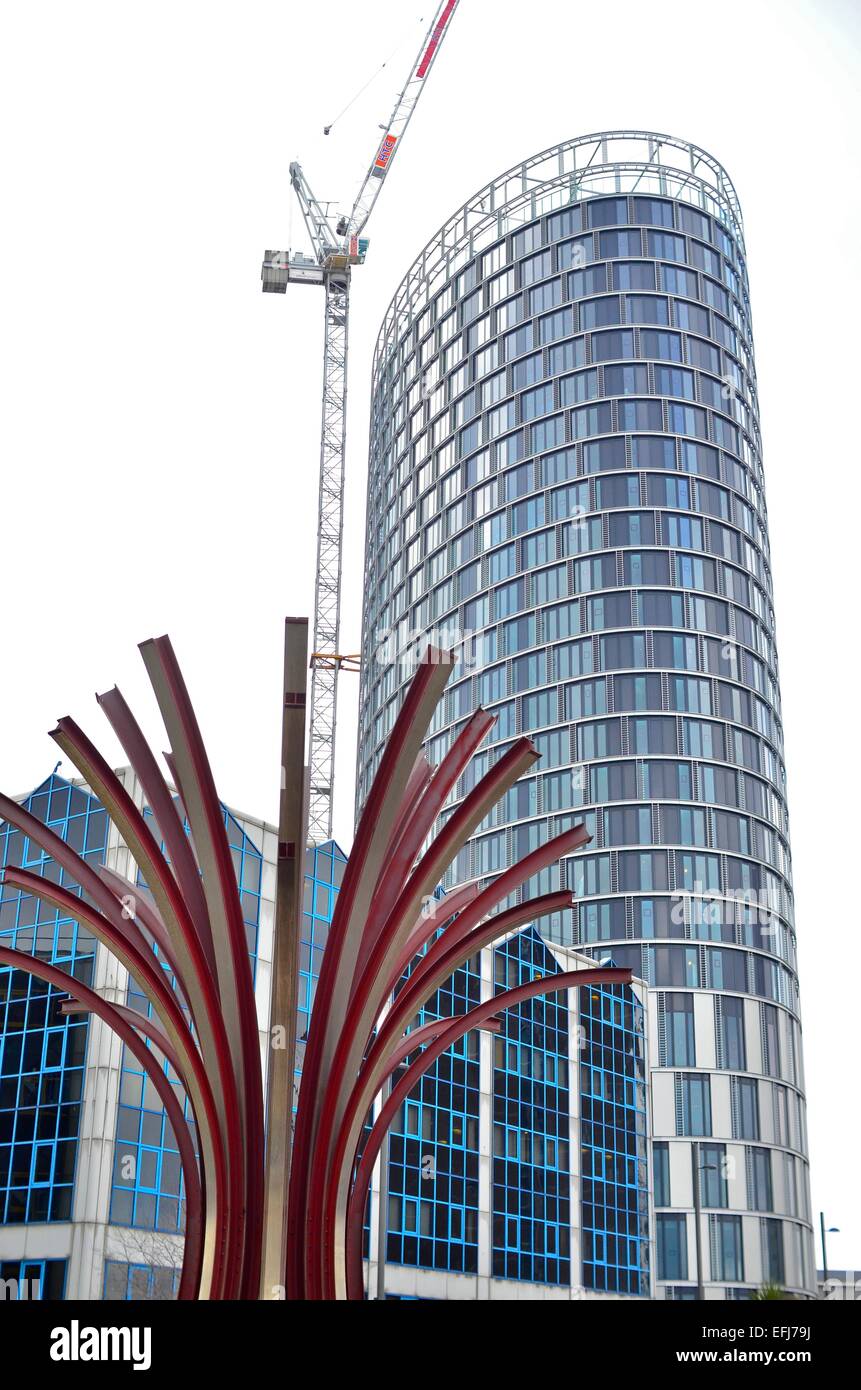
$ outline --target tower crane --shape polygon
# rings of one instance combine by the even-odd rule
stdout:
[[[314,253],[311,257],[299,252],[266,250],[261,275],[263,292],[284,294],[289,283],[323,286],[325,294],[325,325],[317,552],[309,729],[309,840],[318,842],[331,838],[338,680],[340,670],[358,670],[359,657],[340,654],[340,619],[350,288],[352,267],[364,264],[369,242],[362,236],[460,0],[442,0],[437,9],[349,214],[339,217],[333,226],[328,207],[316,199],[299,163],[291,163],[289,173]]]

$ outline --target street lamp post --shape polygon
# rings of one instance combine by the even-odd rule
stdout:
[[[829,1274],[827,1261],[826,1240],[826,1230],[824,1212],[820,1212],[820,1225],[823,1267],[823,1287],[828,1283]],[[835,1227],[827,1228],[827,1233],[839,1233],[839,1228]]]
[[[694,1142],[691,1147],[693,1195],[693,1199],[695,1222],[695,1237],[697,1288],[697,1300],[704,1301],[704,1287],[702,1273],[701,1207],[700,1194],[700,1173],[704,1171],[718,1171],[715,1164],[700,1164],[700,1142]]]

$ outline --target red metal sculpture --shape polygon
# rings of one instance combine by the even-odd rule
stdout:
[[[584,985],[630,982],[631,971],[609,967],[550,976],[493,997],[461,1016],[414,1028],[418,1013],[446,979],[478,950],[527,922],[570,905],[571,893],[554,892],[500,912],[498,906],[537,872],[589,840],[582,824],[549,841],[482,890],[472,883],[445,896],[437,911],[427,911],[445,871],[495,803],[539,757],[528,738],[517,739],[478,782],[434,836],[433,830],[444,804],[495,720],[482,710],[472,716],[436,770],[421,755],[431,718],[453,668],[453,656],[431,649],[419,665],[393,728],[359,823],[332,919],[307,1040],[294,1131],[286,1213],[280,1185],[264,1194],[264,1104],[256,1008],[241,906],[219,799],[194,712],[168,637],[140,647],[171,744],[166,762],[175,790],[169,786],[129,709],[116,689],[98,698],[139,779],[166,852],[116,775],[72,719],[62,719],[52,735],[113,819],[153,897],[132,893],[128,881],[105,869],[97,872],[42,823],[11,799],[0,796],[0,815],[26,833],[76,881],[84,897],[26,870],[9,867],[4,880],[80,921],[121,961],[151,1002],[157,1023],[104,1000],[61,971],[21,952],[0,948],[0,961],[39,976],[73,996],[66,1011],[91,1010],[123,1038],[155,1084],[176,1135],[185,1179],[187,1222],[180,1299],[256,1299],[261,1293],[264,1220],[272,1224],[278,1270],[289,1299],[363,1298],[361,1227],[373,1165],[396,1109],[437,1057],[473,1027],[497,1028],[499,1012],[532,996]],[[199,1141],[199,1157],[173,1088],[164,1075],[159,1053],[170,1061],[188,1095]],[[383,1105],[362,1150],[362,1127],[384,1085],[398,1068],[406,1068]],[[299,777],[281,796],[302,799]],[[303,707],[302,693],[285,694],[285,705]],[[410,964],[414,967],[395,998],[394,991]]]

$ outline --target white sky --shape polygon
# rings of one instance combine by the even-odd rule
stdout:
[[[299,157],[318,196],[349,205],[432,9],[431,0],[330,0],[326,6],[259,0],[77,0],[7,1],[0,17],[0,180],[5,211],[0,225],[3,644],[0,787],[21,794],[43,779],[57,759],[46,731],[70,712],[120,761],[91,696],[117,682],[154,738],[161,738],[135,643],[169,631],[184,668],[225,800],[271,818],[276,809],[282,616],[311,612],[316,528],[322,293],[307,288],[264,298],[257,277],[264,248],[304,244],[286,170]],[[673,133],[703,146],[727,167],[745,211],[764,436],[795,863],[814,1209],[827,1208],[830,1267],[861,1267],[858,1062],[859,931],[846,880],[859,855],[851,780],[858,777],[856,594],[861,527],[851,411],[857,406],[859,5],[853,0],[617,1],[605,9],[549,0],[464,0],[370,226],[371,255],[354,280],[342,651],[358,650],[370,359],[381,316],[406,267],[440,224],[478,187],[519,159],[576,134],[623,127]],[[350,845],[357,677],[342,678],[335,834]],[[320,132],[399,44],[398,53],[326,140]]]

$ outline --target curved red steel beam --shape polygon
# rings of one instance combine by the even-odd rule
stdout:
[[[58,863],[92,899],[97,909],[119,935],[125,939],[132,950],[149,949],[149,944],[140,931],[134,915],[129,914],[123,898],[134,897],[136,913],[146,905],[132,882],[100,866],[97,870],[79,855],[52,830],[18,803],[0,793],[0,816],[15,825]],[[151,931],[176,975],[176,965],[172,958],[170,944],[163,941],[164,931],[157,917]]]
[[[503,935],[538,918],[570,907],[573,900],[569,890],[558,890],[553,893],[526,900],[512,908],[480,918],[471,932],[454,935],[453,927],[458,925],[459,919],[432,945],[405,982],[369,1045],[364,1065],[367,1075],[382,1059],[384,1054],[441,985],[474,954]]]
[[[414,866],[422,845],[429,834],[450,793],[478,747],[494,724],[496,717],[479,708],[470,718],[435,771],[425,791],[411,806],[398,841],[391,846],[386,862],[374,891],[374,913],[363,938],[357,961],[354,983],[360,978],[376,942],[376,936],[402,889],[407,876]]]
[[[438,885],[446,869],[465,841],[508,787],[537,760],[538,754],[529,740],[524,738],[515,742],[471,791],[435,838],[418,864],[413,867],[414,856],[393,866],[394,880],[399,884],[395,901],[378,900],[375,894],[369,929],[373,944],[365,970],[354,991],[354,997],[367,994],[376,984],[376,972],[388,955],[393,965],[409,934],[394,948],[393,939],[403,931],[403,919],[406,914],[414,916],[421,903]],[[424,797],[433,812],[428,829],[432,824],[438,810],[432,781]],[[361,1041],[364,1045],[371,1028]]]
[[[198,1246],[198,1281],[207,1296],[257,1298],[261,1255],[263,1180],[263,1103],[256,1007],[241,904],[220,801],[185,682],[167,637],[141,644],[140,648],[172,745],[165,757],[193,836],[187,839],[177,805],[133,716],[117,689],[97,698],[129,756],[164,842],[165,853],[123,784],[72,719],[62,719],[52,735],[102,802],[140,869],[154,901],[138,894],[132,916],[125,906],[135,887],[106,869],[99,873],[22,807],[0,796],[0,812],[42,846],[81,885],[85,899],[23,869],[9,868],[5,879],[84,923],[140,983],[165,1029],[123,1007],[99,1000],[136,1057],[142,1049],[151,1067],[155,1061],[138,1034],[154,1043],[188,1091],[200,1138],[202,1174],[198,1175]],[[439,1020],[402,1034],[440,982],[484,943],[571,900],[567,893],[540,897],[482,923],[485,913],[538,868],[588,837],[582,827],[559,837],[479,893],[476,884],[464,885],[442,902],[445,930],[418,910],[455,855],[497,800],[539,756],[527,738],[516,741],[462,801],[419,859],[444,803],[495,719],[479,708],[434,772],[420,752],[431,717],[455,664],[452,653],[429,649],[407,691],[364,808],[333,916],[313,1013],[297,1114],[287,1230],[287,1295],[293,1298],[343,1292],[349,1185],[363,1119],[383,1079],[426,1042],[421,1068],[472,1025],[485,1007],[496,1016],[503,1000],[516,1003],[518,990],[471,1011],[474,1021]],[[407,965],[424,950],[425,954],[371,1035]],[[204,1204],[208,1175],[215,1201]],[[71,978],[58,971],[67,992],[73,993]],[[160,1084],[176,1096],[159,1065]],[[565,988],[552,976],[544,990]],[[172,970],[176,989],[169,984],[163,965]],[[184,1006],[200,1038],[199,1051]]]
[[[450,860],[498,799],[539,756],[528,739],[520,739],[488,771],[443,828],[404,887],[379,936],[362,980],[353,992],[337,1049],[338,1088],[326,1094],[308,1206],[309,1250],[321,1260],[320,1280],[309,1285],[309,1297],[325,1296],[321,1290],[332,1278],[327,1263],[332,1244],[322,1236],[324,1217],[328,1204],[326,1189],[333,1176],[332,1153],[336,1134],[374,1025],[398,976],[395,971],[410,932],[406,915],[416,910],[417,894],[424,895],[430,884],[438,883]],[[491,884],[483,898],[484,911],[505,893]],[[557,857],[557,845],[566,843],[560,836],[556,843],[541,848],[547,862]],[[466,911],[475,915],[477,901]],[[438,940],[432,950],[442,949]]]
[[[237,1102],[229,1072],[224,1061],[224,1026],[219,1003],[217,985],[212,976],[192,918],[175,878],[140,810],[99,751],[73,720],[66,718],[60,720],[51,735],[78,769],[105,807],[131,853],[155,901],[159,921],[168,935],[170,947],[167,957],[191,1007],[200,1038],[201,1048],[208,1063],[219,1070],[218,1104],[222,1113]],[[142,902],[142,915],[147,919],[146,904]],[[241,1155],[235,1154],[234,1162],[241,1161]],[[224,1113],[220,1123],[225,1127]]]
[[[51,735],[95,793],[119,831],[155,899],[173,947],[175,972],[192,1007],[204,1057],[216,1083],[213,1093],[218,1121],[228,1156],[228,1172],[231,1180],[242,1181],[246,1156],[241,1141],[237,1142],[238,1091],[227,1056],[224,1023],[216,990],[194,926],[176,882],[145,819],[124,786],[98,750],[72,718],[62,718]],[[234,1199],[230,1204],[231,1216],[227,1228],[224,1295],[233,1296],[236,1274],[241,1262],[244,1242],[244,1204]],[[116,921],[116,901],[112,890],[91,870],[88,877],[98,887],[93,896],[104,913]],[[84,887],[81,868],[71,867],[71,872]]]
[[[532,920],[570,904],[570,892],[557,892],[521,904],[490,917],[475,932],[438,960],[431,976],[425,976],[423,989],[404,998],[405,989],[399,993],[387,1015],[383,1018],[350,1094],[334,1145],[331,1179],[325,1195],[324,1227],[327,1243],[327,1260],[338,1253],[330,1234],[344,1226],[350,1179],[365,1119],[388,1071],[391,1052],[399,1048],[402,1033],[440,985],[478,950]],[[325,1297],[335,1297],[339,1272],[328,1265]],[[435,945],[445,942],[446,932]]]
[[[214,1192],[215,1201],[212,1222],[208,1221],[204,1245],[204,1292],[214,1298],[231,1295],[225,1267],[231,1235],[235,1230],[229,1164],[226,1160],[218,1124],[218,1116],[208,1076],[178,1000],[171,989],[161,965],[143,949],[134,947],[115,925],[83,899],[30,871],[7,866],[3,873],[3,881],[46,901],[66,915],[83,923],[120,961],[136,980],[155,1008],[183,1062],[202,1150],[204,1174],[211,1173],[213,1181],[205,1190]],[[16,810],[22,820],[32,820],[44,836],[43,848],[52,854],[55,835],[18,806]]]
[[[393,847],[398,843],[415,803],[423,794],[433,775],[434,769],[422,753],[417,759],[403,792],[398,814],[392,828],[390,843]]]
[[[362,933],[376,884],[402,803],[403,794],[416,763],[431,717],[454,665],[449,655],[432,651],[418,667],[387,742],[365,806],[357,826],[355,842],[348,861],[331,924],[319,978],[305,1055],[297,1110],[289,1196],[286,1281],[288,1299],[304,1298],[306,1288],[305,1257],[306,1253],[305,1222],[313,1146],[322,1098],[327,1084],[334,1045],[333,1031],[343,1018]]]
[[[403,1038],[387,1060],[385,1079],[394,1073],[404,1060],[414,1052],[438,1038],[450,1025],[452,1017],[448,1016],[427,1023],[415,1029]],[[501,1018],[493,1016],[480,1025],[481,1029],[490,1033],[498,1033],[501,1029]]]
[[[155,901],[159,916],[170,939],[172,950],[172,967],[191,1006],[204,1056],[219,1070],[219,1082],[224,1091],[219,1096],[219,1108],[224,1111],[238,1103],[238,1097],[224,1058],[224,1026],[216,982],[212,976],[195,926],[175,878],[142,814],[125,788],[97,749],[74,721],[61,719],[51,735],[78,769],[105,807],[131,853]],[[242,1154],[233,1155],[234,1162],[242,1163]]]
[[[180,774],[172,753],[169,749],[162,751],[162,756],[171,778],[177,795],[179,812],[182,819],[188,819],[185,808],[185,799],[183,795]],[[194,847],[193,837],[189,840],[193,850]]]
[[[104,865],[98,865],[97,873],[110,890],[124,914],[128,911],[128,897],[134,898],[134,907],[129,917],[141,935],[148,950],[156,947],[158,955],[163,958],[173,975],[178,989],[182,986],[181,971],[174,954],[171,941],[157,910],[139,890],[139,886]],[[190,1015],[194,1018],[194,1010],[187,1000]]]
[[[503,793],[539,758],[529,739],[518,739],[481,779],[439,833],[403,887],[383,926],[371,928],[376,940],[364,972],[350,1000],[342,1023],[332,1065],[332,1082],[324,1093],[309,1190],[308,1211],[308,1250],[309,1256],[308,1297],[323,1297],[329,1242],[322,1238],[325,1199],[335,1135],[376,1018],[384,1007],[392,968],[412,928],[421,901],[435,888],[457,851]]]
[[[434,942],[404,986],[403,997],[399,996],[399,1006],[407,1006],[410,995],[418,996],[427,976],[433,973],[438,975],[440,963],[457,958],[457,948],[468,939],[471,955],[476,948],[474,932],[483,918],[505,898],[535,874],[556,860],[589,842],[591,838],[582,822],[550,840],[506,870],[483,890],[449,927],[443,937]],[[544,911],[535,912],[535,904],[543,899],[531,899],[524,902],[523,906],[532,907],[534,916],[546,915]],[[571,905],[571,895],[562,893],[565,908]],[[546,911],[560,910],[553,906]]]
[[[0,793],[0,817],[14,825],[36,843],[65,870],[93,900],[99,910],[121,934],[127,929],[128,919],[123,919],[121,907],[116,898],[91,865],[79,855],[43,822],[29,812],[19,803]],[[129,881],[129,887],[133,892],[133,886]]]
[[[201,1179],[191,1135],[173,1086],[166,1076],[158,1060],[138,1036],[134,1028],[123,1016],[123,1011],[102,998],[78,980],[46,962],[19,951],[0,946],[0,963],[35,976],[71,995],[89,1011],[100,1017],[124,1042],[152,1081],[162,1103],[176,1138],[186,1190],[186,1221],[185,1246],[178,1298],[184,1301],[196,1299],[200,1287],[203,1253],[203,1201]]]
[[[217,984],[217,970],[211,926],[199,872],[188,838],[176,809],[176,803],[162,775],[157,762],[121,692],[115,687],[96,698],[121,744],[140,782],[146,802],[152,812],[166,847],[173,873],[195,929],[213,980]]]
[[[450,929],[453,919],[475,900],[479,893],[478,883],[473,881],[456,889],[439,899],[433,898],[433,907],[429,912],[423,908],[411,931],[395,964],[389,984],[389,994],[393,991],[410,962],[420,953],[442,926],[444,934]]]
[[[420,1078],[442,1054],[465,1034],[501,1010],[507,1010],[535,996],[576,987],[630,983],[633,974],[628,968],[607,967],[565,972],[535,980],[507,991],[479,1004],[465,1014],[449,1020],[449,1025],[443,1032],[407,1070],[386,1100],[366,1142],[358,1167],[349,1203],[345,1236],[346,1242],[347,1297],[356,1300],[364,1298],[362,1271],[362,1229],[365,1207],[374,1164],[393,1118]]]
[[[243,1250],[240,1296],[254,1300],[259,1292],[262,1233],[264,1126],[261,1056],[253,981],[239,892],[222,811],[210,764],[187,688],[169,638],[163,637],[140,644],[140,649],[170,742],[172,754],[179,773],[184,803],[200,867],[217,960],[220,1003],[232,1049],[240,1119],[245,1141],[243,1160],[246,1201],[243,1216]]]
[[[189,1089],[183,1065],[174,1047],[164,1032],[152,1021],[129,1007],[114,1003],[112,1006],[120,1017],[144,1037],[155,1044],[174,1070],[185,1089]],[[88,1006],[77,1001],[68,1001],[60,1005],[60,1012],[67,1016],[88,1013]]]
[[[480,896],[478,882],[473,882],[440,899],[441,916],[446,920],[458,913],[456,920],[449,922],[441,939],[433,943],[433,951],[447,950],[469,934],[483,917],[491,912],[500,899],[494,891],[495,885],[501,881],[504,886],[503,898],[554,860],[591,841],[584,825],[581,823],[526,856],[487,887]],[[389,982],[389,994],[393,990],[407,967],[436,931],[435,925],[422,931],[426,919],[420,918],[395,962]],[[415,988],[425,972],[430,969],[426,955],[406,983],[405,988]],[[469,892],[469,898],[462,902],[459,895]],[[569,896],[562,906],[570,906]]]

